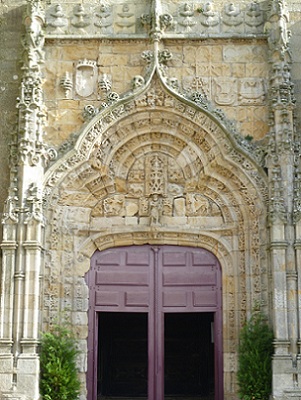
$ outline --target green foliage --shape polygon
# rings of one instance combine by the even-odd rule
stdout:
[[[250,142],[254,139],[254,137],[250,135],[246,135],[245,137],[245,141],[246,139],[249,143]]]
[[[238,363],[239,361],[238,372],[239,398],[246,400],[264,400],[268,399],[271,392],[272,378],[272,366],[273,344],[273,331],[269,326],[264,316],[261,312],[254,312],[250,319],[241,330],[240,339]]]
[[[71,332],[66,326],[55,326],[51,331],[43,334],[41,340],[40,362],[41,368],[40,389],[41,395],[43,400],[74,400],[78,399],[80,386],[80,382],[78,378],[78,374],[76,366],[76,358],[79,353],[76,346],[76,341]]]

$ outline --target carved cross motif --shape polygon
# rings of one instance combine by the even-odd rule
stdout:
[[[167,181],[166,172],[167,174],[166,167],[166,158],[162,155],[154,152],[151,156],[147,157],[146,162],[146,195],[156,194],[160,194],[162,195],[166,193],[166,179]]]

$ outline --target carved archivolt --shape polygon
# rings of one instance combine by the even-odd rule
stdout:
[[[45,280],[45,316],[50,319],[56,315],[60,302],[54,300],[59,289],[53,277],[57,275],[62,277],[64,289],[68,287],[70,276],[82,277],[89,268],[89,259],[96,249],[136,244],[171,244],[201,247],[211,250],[221,261],[224,280],[223,308],[227,314],[227,322],[225,351],[235,352],[237,319],[232,310],[241,310],[241,321],[253,301],[260,298],[263,285],[267,285],[267,279],[262,276],[262,268],[259,255],[261,243],[265,240],[259,230],[265,216],[264,203],[266,196],[266,183],[264,175],[253,159],[236,145],[230,134],[208,113],[169,95],[154,79],[151,88],[130,101],[103,111],[87,124],[73,149],[48,170],[45,185],[46,215],[52,221],[48,235]],[[86,287],[83,281],[78,287],[78,295],[73,291],[61,294],[63,301],[78,305],[76,312],[85,314],[87,305],[83,300]],[[247,289],[251,284],[252,290]]]
[[[84,207],[89,218],[84,230],[92,232],[101,230],[113,225],[126,226],[129,230],[144,226],[165,229],[171,226],[179,226],[184,230],[232,229],[240,229],[248,218],[258,220],[264,213],[262,205],[266,197],[266,188],[264,175],[248,155],[235,148],[227,134],[209,115],[180,102],[165,93],[157,82],[147,92],[129,103],[104,112],[102,117],[98,116],[88,124],[78,141],[74,149],[48,171],[45,187],[45,199],[50,207],[57,203],[62,207]],[[152,107],[148,106],[151,97]]]
[[[81,168],[88,159],[94,170],[103,169],[102,175],[116,173],[121,179],[125,160],[129,166],[134,158],[138,157],[140,152],[147,153],[154,150],[154,145],[159,146],[162,153],[170,154],[173,158],[180,157],[179,161],[184,167],[185,173],[196,176],[198,172],[194,168],[198,158],[204,169],[209,168],[216,163],[226,163],[230,167],[226,159],[237,164],[239,170],[248,170],[248,177],[257,180],[257,186],[265,188],[265,176],[245,151],[240,151],[239,146],[227,131],[212,117],[204,111],[178,100],[165,92],[159,84],[155,83],[143,94],[125,103],[119,102],[115,107],[111,107],[95,117],[84,129],[72,151],[52,166],[46,175],[46,191],[51,192],[51,188],[58,185],[79,168]],[[114,157],[114,171],[109,172],[110,165]],[[260,196],[266,197],[263,190]],[[184,180],[191,179],[186,175]]]

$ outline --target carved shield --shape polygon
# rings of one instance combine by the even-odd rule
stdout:
[[[78,62],[75,67],[75,86],[76,94],[82,97],[88,97],[95,93],[97,80],[97,70],[96,61],[88,60],[84,60]]]

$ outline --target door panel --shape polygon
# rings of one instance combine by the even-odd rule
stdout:
[[[202,341],[207,343],[207,351],[210,347],[206,315],[214,321],[214,353],[207,354],[215,364],[215,400],[222,400],[222,357],[221,320],[221,271],[217,260],[208,250],[174,246],[153,246],[147,245],[116,248],[94,253],[91,262],[91,268],[86,277],[89,288],[88,383],[88,400],[96,400],[97,392],[97,380],[107,379],[112,381],[110,374],[114,375],[104,360],[108,358],[116,359],[115,367],[117,376],[121,376],[121,367],[129,363],[131,358],[127,359],[126,350],[117,351],[122,342],[128,342],[128,350],[136,342],[137,352],[139,348],[138,330],[131,331],[131,325],[135,324],[133,315],[124,326],[118,325],[126,318],[122,313],[137,314],[137,324],[141,325],[138,315],[146,315],[148,320],[147,333],[147,342],[148,400],[163,400],[165,379],[166,395],[181,395],[181,391],[187,390],[187,385],[180,380],[182,366],[181,362],[172,372],[171,367],[177,365],[176,360],[190,353],[193,362],[184,371],[190,371],[186,378],[204,375],[201,366],[206,357],[200,356]],[[113,337],[107,344],[111,349],[110,358],[107,348],[98,348],[101,344],[101,331],[106,320],[101,314],[116,314],[116,326],[118,331],[123,330],[124,335]],[[195,390],[204,393],[207,389],[195,381],[191,382],[191,396]],[[185,323],[181,328],[181,320],[194,321],[195,327],[185,331]],[[127,396],[128,389],[120,383],[116,384],[117,392]],[[201,338],[194,348],[191,343],[197,343],[197,338],[192,334],[196,330]],[[135,366],[136,360],[133,364],[132,377],[135,369],[142,371],[142,367]],[[197,330],[201,322],[207,326],[202,330]],[[178,358],[176,348],[181,350],[186,349]],[[99,388],[106,390],[106,384],[100,383]],[[202,313],[200,317],[188,317],[196,313]],[[170,325],[172,326],[176,337],[172,337]],[[118,364],[117,358],[118,354],[123,354]],[[208,372],[214,366],[206,364]],[[141,383],[137,382],[137,394]],[[166,330],[164,335],[164,318]],[[102,359],[97,356],[103,354]],[[108,325],[113,319],[107,321]],[[137,396],[132,393],[130,397]],[[103,323],[98,323],[99,318]],[[164,343],[167,347],[164,351]]]
[[[91,306],[97,311],[148,311],[150,304],[150,298],[151,290],[150,285],[152,281],[151,271],[153,262],[151,252],[142,247],[134,248],[119,248],[116,255],[116,250],[112,249],[96,253],[92,260],[92,267],[89,273],[90,291],[94,292],[94,301],[90,299]]]
[[[163,311],[170,312],[170,307],[178,307],[174,312],[178,312],[180,307],[186,312],[207,311],[217,310],[220,306],[219,293],[220,295],[220,286],[219,267],[217,261],[212,254],[202,249],[198,250],[183,248],[180,255],[178,250],[173,263],[173,250],[172,246],[167,246],[166,248],[162,248],[161,257],[159,257],[159,269],[162,276],[162,287],[159,287],[158,291],[163,293]]]

